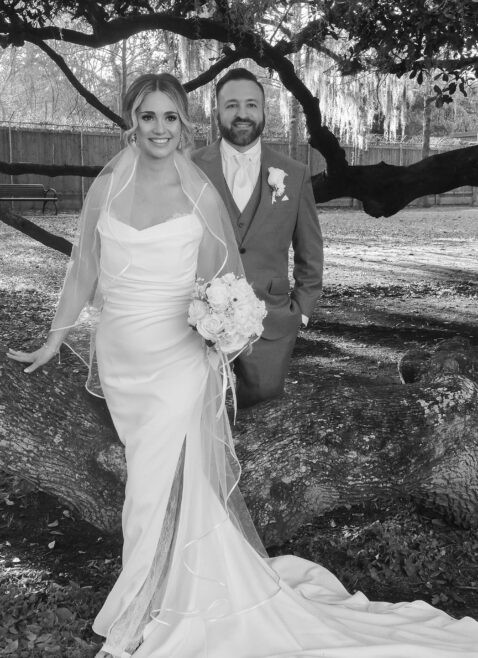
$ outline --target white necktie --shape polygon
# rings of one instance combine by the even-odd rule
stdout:
[[[238,153],[233,156],[238,164],[238,167],[234,177],[232,192],[234,200],[239,209],[242,213],[252,194],[252,185],[248,173],[248,167],[250,164],[248,155]]]

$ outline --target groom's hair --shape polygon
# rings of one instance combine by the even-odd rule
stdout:
[[[244,68],[236,68],[229,71],[217,82],[215,90],[217,100],[220,92],[223,87],[227,82],[239,80],[248,80],[254,82],[261,90],[265,100],[265,94],[263,85],[259,82],[254,74],[248,70]]]

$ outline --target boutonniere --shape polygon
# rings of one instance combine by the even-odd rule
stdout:
[[[269,167],[268,170],[269,174],[268,179],[268,183],[272,190],[272,203],[275,203],[277,198],[282,198],[282,202],[288,200],[287,194],[284,197],[285,188],[284,179],[288,174],[282,170],[278,168],[273,167]]]

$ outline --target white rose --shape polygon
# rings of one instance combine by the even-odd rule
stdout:
[[[278,196],[283,195],[285,190],[284,178],[288,175],[283,170],[273,167],[269,167],[268,172],[269,170],[268,184],[274,189]]]
[[[233,315],[227,315],[223,316],[223,334],[226,334],[225,335],[234,333],[236,329],[235,319]]]
[[[241,298],[250,298],[251,296],[255,296],[252,288],[246,279],[242,278],[235,281],[235,282],[231,287],[231,292],[234,297]]]
[[[250,307],[245,305],[241,305],[234,308],[234,325],[239,332],[243,333],[247,333],[249,327],[251,323],[251,318]]]
[[[233,333],[221,338],[218,342],[218,345],[222,351],[226,354],[232,353],[241,350],[247,343],[249,339],[238,333]]]
[[[234,284],[236,280],[236,275],[233,273],[227,273],[221,277],[221,280],[230,285]]]
[[[188,311],[188,323],[193,326],[196,326],[199,320],[206,316],[208,312],[206,303],[198,299],[194,299],[190,304]]]
[[[201,336],[208,340],[215,342],[218,340],[218,335],[222,332],[224,325],[223,319],[219,316],[213,313],[214,314],[208,314],[204,317],[199,320],[197,324],[197,329]]]
[[[213,280],[206,290],[206,296],[211,308],[215,311],[224,311],[230,303],[230,297],[228,289],[220,280]]]

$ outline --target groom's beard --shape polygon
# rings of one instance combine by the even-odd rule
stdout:
[[[235,119],[232,123],[230,127],[226,127],[222,122],[219,113],[217,119],[219,131],[225,140],[237,146],[247,146],[252,143],[262,134],[265,124],[265,114],[261,122],[257,123],[249,119]],[[246,127],[238,128],[238,124],[243,124],[245,123],[250,124]]]

